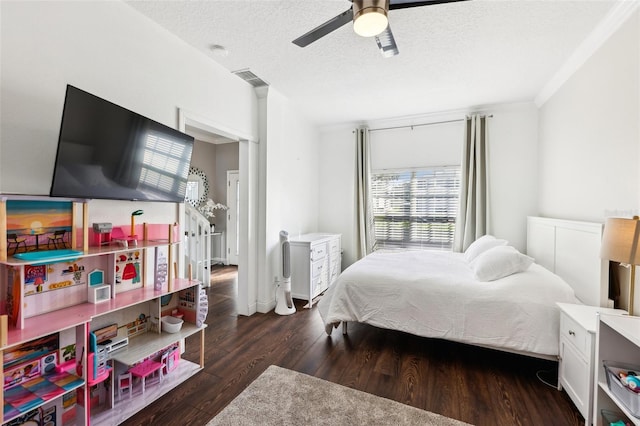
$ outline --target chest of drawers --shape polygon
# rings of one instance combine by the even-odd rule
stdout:
[[[290,240],[291,254],[291,279],[292,297],[309,301],[307,307],[313,306],[313,299],[326,290],[337,278],[341,271],[341,234],[315,233],[301,235]]]

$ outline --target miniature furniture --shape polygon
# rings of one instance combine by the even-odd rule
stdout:
[[[144,395],[145,391],[146,378],[156,373],[160,375],[161,378],[161,371],[164,366],[161,362],[156,361],[149,359],[129,369],[129,371],[133,376],[141,379],[142,387],[142,392]]]
[[[168,372],[168,364],[167,366],[169,353],[165,352],[161,357],[160,363],[162,365],[159,371],[159,379],[161,383],[164,379],[164,377]]]
[[[91,387],[102,383],[108,380],[111,376],[112,368],[106,364],[100,365],[102,362],[96,360],[103,355],[91,353],[87,357],[87,378],[86,383],[88,387]],[[98,402],[100,405],[104,403],[106,395],[104,390],[110,386],[107,384],[99,388],[99,392]]]
[[[66,243],[64,239],[65,235],[67,231],[65,230],[56,230],[53,234],[48,236],[48,241],[47,248],[51,248],[52,243],[54,248],[66,248]]]
[[[39,237],[44,234],[44,231],[41,229],[32,229],[29,233],[28,235],[33,236],[35,239],[35,249],[36,251],[40,250],[39,241]]]
[[[564,303],[556,303],[561,311],[560,324],[558,378],[558,390],[564,389],[585,419],[586,426],[592,424],[594,376],[595,334],[597,323],[597,313],[604,313],[623,316],[627,312],[622,310]]]
[[[101,358],[106,359],[106,352],[103,348],[103,354],[90,353],[87,358],[87,377],[88,375],[87,384],[91,386],[102,382],[108,378],[111,371],[111,367],[107,366],[106,361],[98,360]]]
[[[95,270],[87,274],[88,288],[88,301],[91,303],[99,303],[108,302],[111,298],[111,286],[107,284],[104,284],[104,271],[99,269],[95,269]]]
[[[117,379],[118,396],[121,401],[125,389],[128,393],[129,400],[132,395],[132,389],[133,385],[132,374],[129,372],[118,375],[118,381]]]
[[[123,230],[119,227],[113,227],[111,235],[111,241],[117,242],[123,246],[123,247],[127,247],[131,246],[133,247],[137,246],[136,236],[126,236]]]
[[[19,237],[17,234],[13,233],[7,235],[7,251],[10,251],[12,243],[14,245],[15,245],[14,249],[13,254],[17,253],[21,243],[22,244],[24,245],[25,252],[27,250],[26,239],[26,237]]]

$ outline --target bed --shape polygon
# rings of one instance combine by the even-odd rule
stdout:
[[[602,224],[529,217],[527,223],[527,256],[502,243],[480,251],[470,260],[469,254],[461,253],[426,251],[376,252],[349,266],[318,302],[318,309],[329,334],[340,323],[354,321],[431,338],[438,338],[550,359],[557,359],[558,351],[559,310],[555,302],[582,303],[604,306],[606,302],[607,263],[598,258]],[[509,266],[521,272],[508,273],[492,270],[479,273],[479,264],[486,264],[484,257],[497,259],[494,252],[511,252],[509,259],[521,264]],[[504,266],[501,256],[498,270]]]

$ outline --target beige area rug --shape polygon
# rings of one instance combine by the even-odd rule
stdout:
[[[289,425],[382,425],[461,426],[465,423],[436,414],[307,375],[272,365],[215,417],[206,426],[221,425],[229,426],[236,425],[248,426]]]

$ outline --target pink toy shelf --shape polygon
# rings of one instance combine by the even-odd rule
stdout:
[[[135,234],[130,235],[130,225],[122,225],[114,226],[109,235],[110,245],[122,244],[121,241],[127,241],[129,247],[135,246],[142,242],[176,242],[180,240],[179,224],[155,224],[143,223],[134,226]],[[89,240],[92,246],[104,246],[103,241],[99,233],[95,232],[92,228],[88,228]]]

